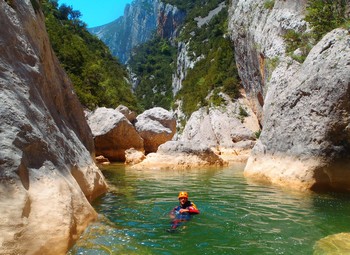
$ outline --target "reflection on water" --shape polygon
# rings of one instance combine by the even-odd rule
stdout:
[[[243,165],[227,168],[187,170],[140,170],[125,169],[123,165],[115,165],[105,169],[104,173],[109,181],[112,190],[94,204],[100,216],[99,221],[91,225],[69,254],[233,254],[312,254],[315,242],[329,235],[342,232],[350,232],[350,199],[346,196],[307,194],[283,191],[277,188],[249,182],[243,177]],[[178,203],[176,194],[181,190],[187,190],[190,195],[190,200],[194,201],[201,211],[201,214],[194,216],[192,220],[184,224],[176,234],[164,231],[170,227],[169,211]]]

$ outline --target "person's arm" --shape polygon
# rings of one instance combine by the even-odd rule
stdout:
[[[190,203],[192,204],[185,209],[180,209],[180,211],[178,212],[183,213],[198,214],[201,212],[199,211],[194,203]]]
[[[192,204],[188,207],[188,212],[191,214],[199,214],[200,212],[197,208],[195,204],[194,203],[190,203]]]
[[[179,212],[182,213],[187,213],[188,212],[189,213],[190,212],[189,207],[185,209],[180,209]]]

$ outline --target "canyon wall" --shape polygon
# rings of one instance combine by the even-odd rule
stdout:
[[[0,254],[65,254],[69,248],[80,235],[90,221],[98,216],[89,202],[107,190],[107,186],[103,176],[92,159],[94,152],[91,132],[85,120],[82,107],[73,91],[72,85],[53,52],[45,28],[44,19],[37,1],[0,1],[0,121],[0,244]]]
[[[242,83],[263,127],[259,140],[253,149],[245,170],[245,175],[279,185],[300,189],[329,189],[345,191],[350,191],[350,64],[350,33],[344,29],[337,29],[329,33],[319,42],[315,45],[303,63],[297,62],[286,53],[286,44],[282,38],[288,29],[301,33],[308,32],[308,26],[304,20],[306,1],[276,0],[272,8],[267,8],[263,1],[254,0],[242,1],[235,0],[230,7],[230,17],[229,28],[235,45],[237,65],[242,79]]]

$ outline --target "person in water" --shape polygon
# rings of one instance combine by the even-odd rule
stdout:
[[[170,215],[173,220],[171,226],[172,229],[176,229],[181,223],[181,222],[190,220],[192,214],[199,214],[200,212],[194,203],[188,200],[188,193],[184,191],[181,191],[178,196],[179,201],[179,205],[174,208],[171,212]]]

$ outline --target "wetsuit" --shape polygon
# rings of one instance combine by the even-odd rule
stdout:
[[[192,214],[199,214],[199,210],[197,208],[195,204],[190,201],[188,201],[182,206],[180,205],[175,207],[171,212],[171,214],[175,216],[174,220],[172,221],[171,228],[173,229],[177,228],[180,224],[181,222],[190,220]],[[187,209],[190,211],[188,212],[180,213],[180,209]]]

